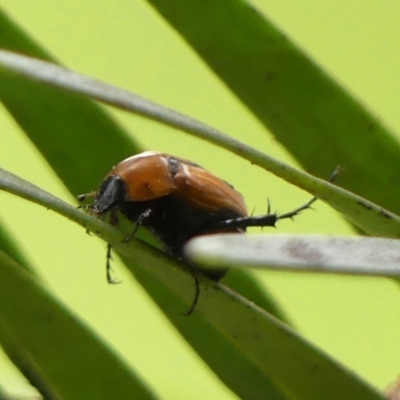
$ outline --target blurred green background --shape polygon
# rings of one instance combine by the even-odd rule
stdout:
[[[3,9],[61,62],[70,68],[122,87],[194,117],[291,164],[296,163],[213,74],[172,29],[143,1],[106,0],[57,2],[46,0],[28,1],[2,0]],[[55,292],[85,321],[96,329],[128,363],[134,364],[162,399],[235,398],[181,339],[162,314],[116,261],[115,270],[123,285],[108,286],[104,277],[105,245],[98,240],[85,234],[84,230],[52,213],[8,194],[0,193],[2,220],[25,246],[26,253]],[[394,130],[400,132],[400,117],[398,111],[400,80],[400,2],[394,1],[364,0],[338,3],[333,1],[262,0],[252,2],[315,60]],[[309,339],[374,384],[384,388],[399,372],[400,295],[397,284],[385,279],[338,277],[271,272],[257,274],[262,282],[274,294],[298,329]],[[225,151],[176,131],[113,109],[113,114],[146,148],[168,152],[197,162],[233,184],[245,196],[249,209],[261,214],[265,211],[267,196],[271,199],[273,208],[282,211],[290,210],[308,199],[308,195]],[[0,154],[1,166],[72,203],[72,198],[6,112],[0,111]],[[354,234],[347,224],[320,201],[314,210],[297,217],[295,222],[283,221],[278,226],[279,232],[345,234]],[[29,387],[4,358],[0,363],[2,382],[13,393],[29,393]],[[171,374],[177,378],[171,382]]]

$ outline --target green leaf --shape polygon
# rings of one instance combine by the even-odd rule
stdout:
[[[398,172],[400,168],[400,145],[384,125],[341,87],[295,45],[276,27],[249,3],[242,0],[169,0],[147,0],[187,42],[202,59],[233,92],[296,158],[305,169],[318,176],[325,177],[339,164],[345,168],[340,184],[357,194],[400,214],[400,178]]]
[[[0,74],[0,99],[7,109],[64,183],[76,194],[82,193],[100,182],[107,170],[118,160],[139,151],[139,147],[132,138],[128,139],[128,135],[101,107],[89,100],[71,93],[62,92],[58,89],[41,84],[8,74]],[[0,47],[54,61],[45,51],[41,49],[27,36],[20,32],[17,26],[0,11]],[[105,167],[93,168],[93,159],[87,155],[95,152],[98,162]],[[74,146],[73,159],[67,150],[70,146]],[[91,137],[87,132],[92,132]],[[80,173],[84,170],[85,174]]]
[[[230,350],[234,360],[232,364],[241,357],[246,361],[249,368],[244,370],[250,371],[254,367],[261,376],[259,388],[261,393],[268,386],[275,396],[305,399],[316,398],[381,398],[378,393],[353,375],[334,363],[327,357],[303,340],[295,333],[261,310],[233,294],[223,287],[204,280],[201,301],[198,311],[190,320],[196,321],[202,312],[208,325],[215,327],[227,345],[225,349]],[[105,237],[113,243],[123,255],[135,260],[132,271],[149,268],[147,281],[151,283],[151,290],[166,288],[154,294],[167,310],[171,307],[174,319],[184,318],[178,315],[174,304],[183,304],[191,300],[192,294],[191,277],[182,273],[176,264],[168,261],[157,252],[135,243],[130,244],[136,250],[134,254],[124,246],[120,245],[107,235],[107,227],[103,227]],[[87,157],[94,149],[98,135],[96,131],[89,143],[76,142],[82,147],[74,147],[72,135],[69,141],[63,142],[63,156],[69,160],[75,160],[75,152],[80,151]],[[235,382],[242,370],[238,367],[238,373],[228,377],[228,369],[231,365],[224,366],[217,350],[212,355],[222,366],[220,377],[225,374],[226,380],[233,389],[245,391],[245,382],[251,374],[243,375],[240,385]],[[198,325],[185,319],[182,325],[189,327],[196,333],[189,332],[189,336],[204,343],[205,338],[215,338],[211,332],[208,336],[206,330],[197,330]],[[22,89],[21,81],[14,77],[20,88],[20,93],[29,88],[32,96],[26,102],[21,96],[19,103],[7,100],[12,106],[29,107],[34,96],[42,93],[37,91],[38,84]],[[85,164],[85,175],[94,178],[95,174],[91,175],[104,160],[100,160],[97,164]],[[28,114],[32,118],[43,118],[43,111],[52,104],[44,103],[45,107],[36,109],[36,114]],[[58,138],[50,136],[46,130],[47,135],[38,136],[35,140],[45,140],[56,143]],[[60,118],[53,123],[51,132],[57,131],[57,125],[70,122]],[[59,175],[68,174],[61,169],[70,167],[70,162],[59,166]],[[12,98],[14,94],[9,89],[4,95]],[[75,180],[79,179],[81,174],[77,174],[75,169]],[[146,275],[142,274],[142,282],[146,282]],[[316,182],[308,181],[309,188]],[[29,124],[24,124],[24,128],[29,130]],[[112,164],[107,162],[106,171]],[[337,390],[331,391],[332,383]],[[73,122],[79,125],[79,118]],[[254,340],[260,337],[268,340]],[[109,147],[115,142],[110,140]],[[9,79],[9,74],[4,79]],[[241,152],[241,148],[236,151]]]
[[[137,147],[132,145],[104,112],[97,106],[85,99],[45,85],[28,81],[27,79],[0,72],[0,93],[0,97],[10,112],[27,133],[30,138],[41,151],[71,192],[76,195],[94,188],[100,183],[106,173],[115,162],[138,151]],[[205,359],[226,384],[244,395],[249,391],[248,386],[252,386],[251,393],[258,393],[261,399],[266,391],[272,392],[277,400],[283,398],[279,391],[252,362],[248,362],[235,348],[216,332],[207,334],[207,327],[200,324],[195,330],[182,331],[186,338]],[[0,14],[0,26],[4,35],[0,35],[0,43],[3,47],[39,57],[45,58],[43,52],[3,14]],[[182,303],[181,307],[175,307],[174,296],[168,291],[159,290],[159,284],[151,277],[146,282],[143,278],[144,288],[154,296],[163,296],[162,310],[166,310],[172,303],[172,308],[166,315],[173,320],[179,312],[187,309],[187,303]],[[246,286],[245,293],[267,309],[270,304],[274,304],[272,310],[283,320],[283,314],[265,292],[261,290],[257,284],[249,279],[244,284],[238,284],[237,287]],[[238,366],[235,371],[226,363],[227,359],[232,360],[232,364]],[[48,108],[54,111],[52,117],[48,119]],[[192,297],[192,284],[190,290],[188,297]],[[99,130],[102,126],[107,128]],[[164,270],[168,272],[167,265]],[[205,343],[204,336],[208,338]]]
[[[32,273],[34,273],[34,269],[29,265],[29,263],[25,257],[23,251],[0,221],[0,249],[3,251],[16,261],[22,266]]]
[[[226,340],[217,329],[202,318],[187,318],[183,313],[188,307],[186,299],[192,299],[194,288],[192,277],[182,273],[183,266],[164,257],[160,252],[134,239],[130,244],[134,248],[134,252],[127,251],[130,258],[134,255],[140,261],[133,264],[131,261],[125,260],[132,267],[131,271],[134,275],[143,285],[183,335],[206,361],[211,365],[220,376],[222,380],[239,394],[245,397],[250,394],[256,399],[263,399],[267,391],[273,399],[284,400],[285,398],[269,377],[259,370],[258,366],[244,354],[240,352]],[[0,169],[0,188],[9,192],[53,210],[74,221],[79,223],[87,229],[99,234],[117,249],[121,247],[126,250],[127,244],[121,244],[125,235],[98,219],[84,213],[46,192],[6,171]],[[147,269],[159,268],[163,265],[160,270],[164,278],[159,282],[158,277],[148,273]],[[174,286],[176,282],[180,282],[181,293],[168,290],[168,286]],[[177,266],[182,274],[178,277],[165,271],[177,270]],[[149,251],[157,261],[142,259]],[[236,369],[225,363],[229,359]],[[144,263],[144,270],[139,268]],[[208,341],[203,341],[206,335]],[[247,282],[247,287],[252,286]],[[168,285],[164,284],[166,279]]]
[[[192,301],[193,289],[192,277],[176,260],[170,259],[154,248],[136,239],[128,243],[122,241],[123,235],[116,229],[94,217],[90,216],[32,185],[2,170],[0,177],[0,187],[34,201],[55,211],[95,232],[112,244],[115,250],[124,258],[129,269],[141,282],[151,281],[154,296],[174,323],[198,345],[202,342],[206,347],[213,344],[208,342],[204,343],[204,338],[223,339],[227,342],[222,348],[224,353],[232,356],[229,363],[240,360],[243,367],[229,377],[230,385],[245,395],[250,378],[260,385],[257,392],[260,399],[267,393],[277,399],[291,398],[308,400],[317,399],[333,400],[339,398],[345,400],[355,399],[372,400],[384,399],[380,393],[303,338],[291,328],[243,297],[221,284],[199,277],[201,285],[201,297],[194,313],[189,318],[177,312],[188,301]],[[225,379],[230,365],[226,368],[221,367]],[[249,374],[254,371],[258,372],[255,378]],[[246,371],[242,381],[238,377]],[[217,355],[216,362],[222,361]],[[236,377],[237,383],[230,382]]]
[[[154,395],[148,390],[141,380],[94,335],[48,292],[42,284],[7,255],[0,251],[0,339],[3,347],[7,354],[23,372],[33,385],[37,387],[44,397],[50,399],[108,399],[112,398],[125,399],[137,398],[144,399],[155,399]]]
[[[135,264],[127,264],[134,276],[142,282],[146,282],[150,276],[158,276],[162,282],[157,293],[152,293],[155,299],[172,317],[174,322],[184,335],[189,334],[195,345],[202,342],[213,339],[218,335],[225,339],[225,346],[214,348],[215,340],[210,341],[208,352],[204,352],[206,360],[214,367],[219,357],[206,357],[221,351],[229,368],[220,369],[226,373],[232,372],[232,366],[237,369],[231,379],[238,380],[229,386],[243,398],[265,398],[280,399],[273,390],[273,386],[267,384],[268,380],[283,392],[283,397],[290,399],[319,400],[352,399],[383,399],[382,395],[340,364],[315,347],[286,325],[223,285],[202,282],[201,299],[194,314],[185,321],[176,312],[179,302],[172,310],[170,303],[165,302],[165,287],[178,294],[185,292],[188,297],[187,289],[191,281],[181,282],[177,275],[169,270],[165,275],[165,264],[154,256],[140,252],[133,257]],[[264,386],[254,387],[252,385],[256,377],[252,376],[252,370],[265,379]],[[232,359],[232,353],[225,354],[231,345],[239,354]],[[235,364],[240,360],[239,355],[248,361],[245,363]],[[138,270],[138,266],[146,266],[146,270]],[[129,257],[126,251],[122,251],[125,256]],[[207,324],[211,329],[206,330]],[[253,393],[251,397],[249,387]]]
[[[65,88],[71,91],[89,95],[106,102],[169,124],[196,134],[235,152],[239,152],[253,163],[264,167],[279,176],[307,190],[319,198],[323,199],[333,207],[342,213],[357,226],[371,235],[400,237],[400,218],[394,214],[367,200],[338,187],[334,187],[329,183],[304,173],[238,141],[231,138],[222,133],[191,118],[168,109],[128,92],[83,76],[52,64],[0,50],[0,64],[6,71],[10,70],[31,78]]]

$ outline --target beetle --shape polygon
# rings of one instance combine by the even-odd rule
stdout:
[[[186,242],[193,237],[218,233],[244,233],[249,226],[274,226],[278,220],[293,217],[310,206],[317,198],[312,198],[308,203],[290,212],[280,215],[270,212],[270,205],[267,214],[259,216],[249,216],[243,197],[232,185],[214,175],[194,162],[176,157],[162,152],[147,151],[125,159],[113,167],[105,178],[98,191],[78,196],[78,200],[82,201],[92,195],[95,201],[89,206],[90,212],[100,216],[111,212],[111,221],[117,221],[118,212],[124,214],[128,219],[136,224],[135,233],[138,227],[142,226],[152,232],[163,244],[167,252],[176,258],[183,259],[183,248]],[[207,271],[203,273],[216,282],[225,275],[226,270]],[[109,260],[111,249],[109,245],[107,260],[107,280],[112,283]],[[191,312],[197,301],[199,286],[196,276],[196,297]]]

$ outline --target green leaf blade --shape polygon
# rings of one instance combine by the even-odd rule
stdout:
[[[107,121],[103,123],[108,127],[106,134],[96,128],[99,121],[105,118],[102,112],[97,112],[98,107],[94,107],[90,113],[77,95],[66,96],[72,101],[77,100],[76,105],[71,106],[71,110],[82,107],[79,112],[70,114],[64,110],[64,96],[61,90],[51,88],[54,94],[50,101],[44,87],[42,92],[37,90],[40,85],[23,78],[11,77],[9,73],[5,73],[0,80],[9,81],[4,92],[0,84],[0,97],[4,99],[5,104],[12,104],[8,109],[38,148],[43,148],[43,154],[72,193],[77,194],[95,188],[113,164],[128,155],[134,154],[138,149],[119,135],[119,129],[114,129]],[[246,392],[246,381],[253,385],[250,394],[256,394],[261,400],[266,391],[277,400],[285,399],[269,378],[259,372],[258,367],[249,362],[230,345],[224,343],[225,339],[212,334],[208,335],[208,341],[203,341],[208,331],[200,324],[195,332],[189,330],[183,334],[187,339],[214,369],[215,373],[221,377],[225,384],[244,396]],[[153,278],[142,280],[146,290],[154,296],[161,295],[162,299],[159,304],[173,322],[180,316],[179,311],[184,311],[187,305],[181,302],[176,308],[173,293],[158,290],[159,285]],[[7,20],[0,24],[4,29],[8,27],[7,35],[11,37],[9,44],[5,47],[15,51],[21,51],[44,58],[42,53],[30,51],[29,38],[14,24]],[[71,130],[80,132],[86,138],[81,140],[80,135],[65,133],[67,139],[62,144],[62,149],[64,162],[59,162],[58,158],[60,149],[59,132],[58,127],[66,125]],[[273,304],[272,300],[268,302],[268,294],[261,292],[261,288],[251,280],[246,285],[256,298],[263,298],[263,305]],[[46,111],[48,103],[61,102],[60,110],[50,121],[44,121],[47,117]],[[227,358],[234,360],[237,369],[233,370],[226,362]],[[14,83],[21,93],[15,98],[12,89]],[[98,146],[108,153],[106,157],[99,157]],[[39,101],[31,108],[37,96],[45,98]],[[30,123],[24,123],[24,115],[29,115]],[[226,350],[221,355],[217,349],[223,346]],[[186,325],[188,319],[184,317],[182,325]],[[278,313],[278,308],[274,307],[273,311]],[[211,355],[209,349],[216,349]],[[284,315],[280,312],[279,316],[283,319]],[[50,135],[48,129],[55,133]],[[46,129],[42,128],[46,123]]]
[[[77,195],[99,184],[110,167],[123,156],[128,156],[141,150],[128,135],[102,108],[88,99],[39,83],[5,73],[0,73],[0,99],[13,117],[25,132],[57,174],[71,189],[72,193]],[[0,26],[3,33],[0,37],[0,47],[27,54],[47,60],[54,61],[51,57],[26,35],[0,10]],[[95,154],[105,168],[94,169],[91,154]],[[75,150],[73,160],[67,149],[73,144]],[[94,134],[90,136],[86,133],[90,131]]]
[[[346,400],[357,398],[372,400],[383,399],[378,391],[304,339],[291,328],[251,302],[224,286],[199,276],[201,284],[201,297],[194,313],[189,318],[178,311],[187,309],[187,303],[192,301],[194,289],[193,278],[177,261],[169,258],[150,246],[135,239],[129,243],[121,242],[121,236],[116,229],[95,218],[85,215],[81,211],[67,205],[59,206],[62,201],[46,194],[37,188],[32,194],[32,199],[45,206],[56,211],[73,220],[90,222],[87,227],[94,230],[112,244],[114,248],[124,259],[126,264],[132,273],[149,291],[181,333],[190,340],[193,346],[218,372],[223,380],[238,392],[245,393],[245,380],[258,384],[254,392],[260,394],[267,391],[277,399],[292,398],[308,400],[318,399],[332,400],[339,398]],[[238,363],[236,372],[226,363],[226,355]],[[223,354],[219,354],[218,347],[224,341],[228,341],[222,345]],[[243,379],[239,379],[240,374],[246,374]],[[25,188],[20,188],[22,194]]]
[[[346,188],[399,214],[400,206],[397,199],[400,195],[400,180],[396,171],[400,169],[400,143],[385,126],[337,83],[326,74],[281,32],[253,7],[243,0],[171,1],[147,0],[188,43],[217,75],[295,157],[311,173],[324,178],[339,164],[346,170],[339,182]],[[393,191],[388,192],[386,187],[391,187]]]
[[[235,346],[232,347],[236,349],[239,347],[242,353],[257,367],[261,373],[268,377],[272,377],[275,382],[291,397],[312,399],[314,397],[320,399],[327,391],[327,386],[330,390],[330,384],[329,376],[331,372],[335,378],[333,382],[344,386],[337,392],[331,392],[332,399],[334,395],[345,396],[339,398],[358,398],[377,399],[382,397],[377,392],[346,371],[342,371],[336,374],[336,366],[332,367],[334,372],[330,370],[331,360],[327,361],[328,367],[322,362],[321,369],[318,363],[318,370],[323,372],[317,377],[321,377],[318,387],[314,387],[315,385],[313,372],[312,368],[315,358],[311,357],[307,359],[296,360],[295,366],[291,366],[293,360],[287,350],[293,350],[292,344],[280,338],[281,342],[278,342],[278,350],[272,350],[276,344],[275,340],[267,343],[268,347],[262,349],[255,344],[249,344],[250,340],[254,339],[254,328],[258,328],[257,324],[248,326],[251,331],[245,332],[232,325],[235,324],[247,323],[248,319],[254,318],[254,321],[259,321],[262,326],[261,332],[261,336],[271,333],[273,339],[278,335],[272,332],[282,330],[286,336],[288,331],[272,323],[273,328],[268,328],[252,314],[247,314],[246,318],[235,319],[234,315],[237,309],[228,307],[229,312],[229,316],[223,317],[227,304],[231,303],[234,296],[228,296],[229,300],[219,301],[219,296],[215,297],[214,291],[208,303],[206,292],[203,299],[208,305],[200,305],[199,311],[208,315],[211,311],[212,318],[208,317],[214,326],[224,331],[223,336],[229,340],[233,339]],[[175,283],[171,282],[175,277],[173,274],[168,281],[173,293],[183,293],[186,298],[191,298],[190,294],[190,280],[187,276],[183,284],[178,280],[178,288]],[[261,352],[271,351],[278,360],[278,368],[274,369],[274,363],[257,354],[261,349]],[[301,373],[299,379],[295,376],[284,376],[288,374],[287,367],[293,368],[293,374],[297,374],[297,368],[302,369],[304,365],[302,361],[306,362],[307,370]],[[88,174],[94,173],[103,160],[98,162],[92,159],[94,165],[84,165]],[[162,266],[157,273],[161,275],[167,275],[168,262],[163,260]],[[172,297],[168,293],[168,296],[163,298],[161,303],[164,308],[168,308]],[[93,140],[87,147],[80,149],[84,155],[89,155],[93,147],[89,146],[94,144]],[[147,264],[148,258],[139,254],[136,260],[140,260],[140,264]],[[65,143],[64,149],[66,152],[73,149],[68,147],[69,143]],[[301,346],[295,354],[302,354]],[[218,303],[218,310],[211,310]],[[205,330],[203,340],[208,338]],[[150,278],[152,287],[157,287]],[[222,322],[218,323],[218,319],[222,316]],[[282,345],[290,345],[286,350]],[[305,378],[306,382],[301,381],[301,378]],[[64,123],[61,118],[58,123]],[[54,138],[45,138],[48,140],[54,140]],[[218,286],[215,291],[221,291]],[[250,308],[247,302],[245,308]],[[177,307],[173,311],[177,314]],[[72,159],[74,152],[70,153]],[[235,375],[229,379],[235,379]],[[356,397],[365,395],[367,397]],[[243,316],[240,311],[239,316]],[[239,339],[235,336],[239,334]],[[41,113],[38,111],[39,118]],[[73,151],[77,151],[76,147]],[[108,164],[107,168],[112,164]]]
[[[142,381],[92,333],[47,292],[41,284],[5,254],[0,251],[0,298],[0,339],[5,350],[10,357],[22,370],[31,382],[43,393],[49,395],[49,398],[78,399],[108,399],[112,398],[127,399],[136,398],[151,399],[155,398]]]

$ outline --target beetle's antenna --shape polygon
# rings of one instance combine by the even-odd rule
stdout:
[[[76,196],[77,201],[81,203],[90,197],[95,197],[97,193],[96,191],[91,191],[91,192],[83,194]],[[86,210],[91,209],[92,205],[82,204],[77,207],[77,208]]]
[[[88,198],[91,197],[95,197],[97,193],[96,191],[91,191],[91,192],[83,194],[78,195],[76,198],[78,201],[78,202],[82,202]]]

